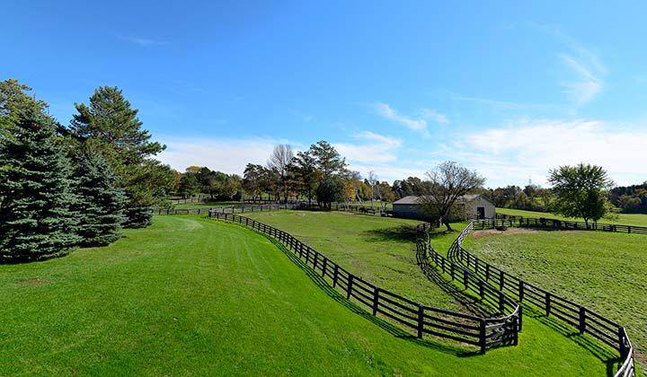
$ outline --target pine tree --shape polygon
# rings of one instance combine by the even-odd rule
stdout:
[[[8,263],[35,260],[64,255],[78,242],[79,238],[76,234],[76,220],[70,208],[75,202],[76,196],[72,193],[71,164],[54,135],[54,125],[51,119],[35,109],[24,113],[13,125],[11,138],[4,140],[0,146],[0,196],[3,200],[0,204],[0,261]]]
[[[151,205],[160,204],[159,196],[164,196],[165,186],[174,177],[171,169],[150,158],[164,150],[165,146],[151,140],[151,134],[142,128],[142,123],[137,116],[139,110],[132,108],[120,89],[108,86],[97,88],[90,98],[89,105],[75,104],[78,114],[74,115],[69,131],[73,138],[83,144],[90,144],[105,157],[115,174],[117,186],[124,189],[127,197],[124,226],[134,228],[147,226],[151,221],[152,216]]]
[[[123,191],[115,186],[115,178],[111,168],[100,154],[90,151],[86,151],[79,156],[76,174],[78,178],[77,193],[79,197],[78,216],[79,220],[78,229],[78,234],[81,238],[80,245],[85,246],[101,246],[110,244],[119,238],[121,234],[121,225],[124,220],[123,209],[125,198]]]

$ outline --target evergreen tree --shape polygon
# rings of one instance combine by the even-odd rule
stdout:
[[[54,135],[55,128],[51,119],[35,109],[24,112],[11,128],[11,137],[0,143],[0,196],[3,200],[0,204],[0,262],[16,262],[43,259],[66,254],[80,239],[76,234],[76,220],[70,208],[75,202],[76,197],[72,190],[71,165]]]
[[[81,143],[90,145],[104,156],[115,173],[117,186],[124,189],[127,197],[125,227],[141,227],[149,225],[152,217],[151,205],[160,204],[160,201],[169,190],[167,186],[172,181],[175,187],[175,178],[171,169],[150,158],[164,150],[165,146],[151,140],[151,134],[142,128],[142,123],[137,116],[138,110],[132,108],[130,103],[125,99],[121,90],[116,87],[100,87],[91,95],[89,105],[75,104],[78,114],[75,114],[69,131],[72,137]]]
[[[112,170],[103,157],[95,152],[87,151],[78,157],[77,174],[78,179],[77,192],[79,197],[78,216],[79,221],[78,228],[78,234],[81,238],[80,245],[85,246],[101,246],[110,244],[119,238],[121,234],[121,225],[124,220],[123,209],[125,198],[123,191],[115,186],[115,178]]]

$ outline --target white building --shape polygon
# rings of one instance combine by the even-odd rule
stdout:
[[[452,219],[454,220],[477,219],[491,219],[495,218],[496,212],[496,207],[490,200],[480,195],[465,195],[457,199],[455,206],[457,207],[455,213],[461,214],[459,219]],[[395,217],[410,218],[423,218],[425,217],[420,208],[419,197],[415,196],[407,196],[393,203],[393,214]]]

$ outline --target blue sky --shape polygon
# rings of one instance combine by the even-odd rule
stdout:
[[[300,150],[323,138],[333,143],[348,159],[352,168],[366,174],[373,169],[381,179],[390,180],[423,174],[441,160],[455,160],[486,175],[488,186],[534,183],[544,184],[548,169],[564,164],[588,162],[604,165],[619,185],[647,181],[647,49],[646,2],[538,2],[324,1],[203,1],[99,2],[2,0],[3,31],[0,35],[0,79],[13,77],[33,87],[36,95],[50,103],[50,112],[65,125],[72,117],[74,102],[86,102],[93,89],[101,85],[119,85],[139,112],[146,128],[169,147],[159,158],[182,171],[187,165],[202,165],[232,173],[240,173],[247,162],[264,163],[274,144],[287,142]]]

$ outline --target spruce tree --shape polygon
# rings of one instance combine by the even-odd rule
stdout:
[[[76,187],[79,198],[78,213],[78,234],[81,238],[80,245],[85,246],[102,246],[110,244],[119,238],[121,234],[121,225],[124,220],[123,209],[125,198],[123,191],[115,186],[115,178],[111,168],[101,155],[92,151],[84,151],[78,158],[76,173],[78,182]]]
[[[78,242],[79,238],[76,234],[76,220],[70,208],[75,204],[76,197],[72,191],[71,164],[62,147],[56,140],[54,132],[55,126],[50,118],[34,109],[25,113],[11,126],[11,137],[4,140],[0,145],[0,196],[3,200],[0,204],[0,261],[7,263],[35,260],[64,255]]]
[[[115,174],[117,186],[124,189],[127,197],[124,226],[134,228],[147,226],[151,222],[152,214],[150,207],[160,203],[159,196],[165,190],[158,190],[173,176],[169,167],[160,166],[158,162],[149,158],[164,150],[165,146],[151,140],[151,134],[142,128],[142,123],[137,116],[138,112],[125,98],[120,88],[107,86],[96,89],[90,98],[89,105],[75,104],[78,114],[75,114],[69,130],[71,135],[82,144],[90,144],[105,157]]]

